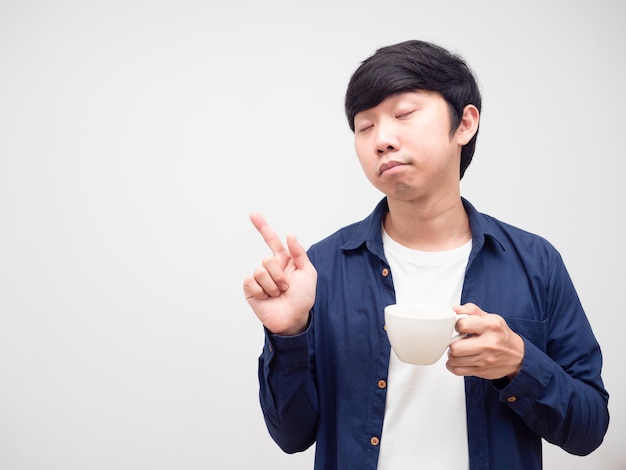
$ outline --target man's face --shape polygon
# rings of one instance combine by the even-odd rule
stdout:
[[[355,131],[355,149],[364,172],[372,184],[390,198],[407,201],[422,198],[436,197],[453,189],[458,192],[460,176],[460,153],[462,145],[467,142],[465,138],[459,138],[459,131],[451,133],[451,121],[447,102],[438,92],[417,90],[389,96],[377,106],[358,113],[354,117]]]

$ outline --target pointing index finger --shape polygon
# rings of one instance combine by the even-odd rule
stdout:
[[[286,251],[284,245],[271,227],[259,213],[254,212],[250,214],[249,218],[275,256]]]

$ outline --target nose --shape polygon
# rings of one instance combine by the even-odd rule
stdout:
[[[381,156],[388,152],[396,150],[394,146],[390,145],[388,145],[384,148],[377,148],[376,152]]]
[[[381,123],[377,126],[376,141],[375,139],[376,153],[380,156],[398,150],[400,146],[395,127],[392,123]]]

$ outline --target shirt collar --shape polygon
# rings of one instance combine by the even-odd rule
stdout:
[[[476,252],[482,248],[486,240],[490,240],[493,242],[493,246],[499,248],[504,252],[506,250],[502,242],[497,235],[497,228],[492,219],[484,214],[478,212],[470,202],[463,198],[461,198],[465,209],[468,215],[472,234],[472,251]]]
[[[385,215],[389,210],[386,196],[377,205],[371,214],[366,218],[355,225],[354,230],[351,237],[342,245],[341,249],[346,250],[351,250],[356,249],[364,244],[373,252],[381,256],[383,255],[381,225]],[[464,198],[462,198],[463,205],[469,218],[472,234],[473,246],[472,251],[475,252],[482,248],[486,239],[493,240],[494,245],[505,251],[505,247],[496,235],[496,228],[492,220],[487,216],[478,212],[471,203]]]

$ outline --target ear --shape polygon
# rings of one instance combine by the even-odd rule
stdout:
[[[456,133],[457,143],[462,146],[468,143],[476,133],[478,129],[480,117],[480,114],[476,106],[470,104],[465,106],[462,118]]]

